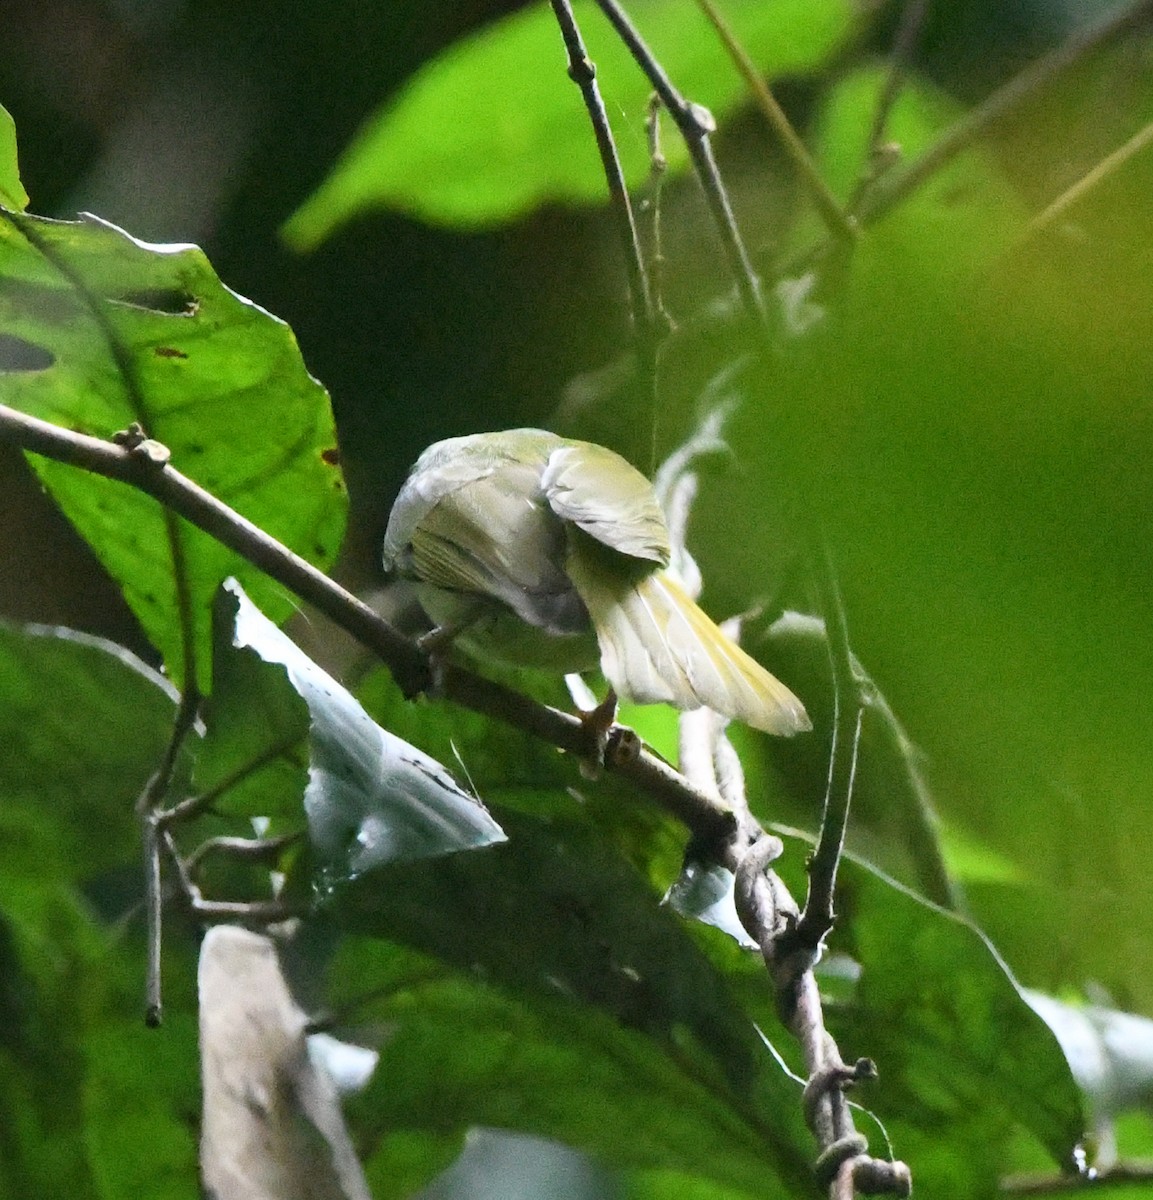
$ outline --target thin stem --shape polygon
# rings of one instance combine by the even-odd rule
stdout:
[[[1153,122],[1150,122],[1120,147],[1098,163],[1080,179],[1061,194],[1029,222],[1018,240],[1018,247],[1033,238],[1056,221],[1093,189],[1153,142]]]
[[[836,877],[845,839],[854,783],[862,723],[866,703],[859,674],[854,667],[844,608],[827,544],[822,546],[813,574],[818,588],[820,608],[824,616],[834,695],[834,721],[828,780],[818,843],[810,864],[808,898],[795,934],[799,942],[816,950],[834,923],[834,898]]]
[[[146,943],[147,947],[145,1024],[151,1028],[160,1027],[163,1018],[161,953],[162,947],[162,925],[163,895],[160,856],[160,837],[155,812],[144,815],[142,826],[142,839],[145,875]]]
[[[181,747],[194,724],[199,704],[199,697],[194,690],[187,690],[181,696],[173,722],[173,727],[159,766],[146,785],[136,805],[142,824],[142,845],[145,875],[145,903],[147,954],[145,1024],[150,1027],[158,1027],[162,1022],[162,970],[161,965],[163,890],[160,853],[161,826],[160,819],[161,804],[170,787]]]
[[[160,828],[169,829],[172,825],[190,820],[211,808],[213,804],[230,790],[252,775],[285,755],[300,742],[301,738],[295,737],[269,747],[251,760],[242,764],[212,787],[199,794],[186,797],[156,815]]]
[[[876,183],[881,173],[893,164],[885,149],[885,138],[889,117],[901,91],[912,53],[923,26],[928,9],[928,0],[908,0],[904,6],[889,58],[889,68],[874,114],[868,142],[869,149],[858,180],[847,207],[849,214],[858,214],[869,191]]]
[[[837,239],[852,242],[859,236],[856,224],[843,210],[817,169],[803,142],[754,63],[711,0],[696,0],[699,6],[713,26],[763,114],[778,138],[831,234]]]
[[[923,184],[999,119],[1052,82],[1089,54],[1135,28],[1153,12],[1153,0],[1139,0],[1128,7],[1115,12],[1071,38],[1064,44],[1027,67],[945,131],[937,143],[907,167],[890,172],[863,206],[860,215],[861,224],[877,221]]]
[[[589,57],[569,0],[550,0],[566,47],[569,76],[580,88],[589,116],[600,156],[625,261],[632,306],[634,329],[643,371],[650,381],[655,381],[658,333],[654,316],[653,296],[629,195],[620,161],[596,77],[596,67]]]
[[[647,77],[676,124],[686,144],[722,245],[732,275],[745,309],[751,315],[758,334],[768,329],[767,316],[753,267],[738,227],[712,152],[710,136],[716,129],[715,120],[706,108],[686,100],[673,83],[617,0],[595,0],[598,5]]]

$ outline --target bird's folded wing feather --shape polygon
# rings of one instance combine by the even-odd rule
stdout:
[[[572,522],[602,544],[624,555],[667,565],[670,559],[671,551],[667,527],[651,484],[643,475],[615,453],[592,443],[570,442],[552,450],[541,477],[541,487],[553,511],[563,519]]]

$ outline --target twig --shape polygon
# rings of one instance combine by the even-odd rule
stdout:
[[[808,897],[794,936],[798,943],[816,952],[834,923],[834,898],[836,878],[847,828],[863,715],[867,701],[858,672],[854,668],[845,614],[828,548],[822,544],[813,572],[819,595],[819,605],[824,616],[834,695],[834,721],[828,780],[818,842],[810,864]]]
[[[664,304],[663,287],[664,254],[661,223],[663,186],[669,165],[662,149],[660,115],[662,107],[659,95],[655,92],[650,95],[646,113],[645,126],[650,168],[648,185],[644,203],[650,213],[648,244],[647,248],[654,314],[664,330],[673,330],[674,323]]]
[[[641,368],[655,396],[656,364],[659,333],[656,322],[652,289],[644,260],[628,190],[606,112],[596,79],[596,67],[589,58],[569,0],[550,0],[564,41],[568,58],[568,74],[581,90],[593,129],[605,176],[625,262],[631,298],[634,328]]]
[[[432,681],[427,655],[360,600],[169,465],[139,453],[53,425],[0,405],[0,441],[124,482],[154,497],[315,607],[379,657],[409,695],[423,691]],[[453,664],[444,664],[438,677],[445,698],[510,725],[581,757],[588,754],[587,731],[578,717],[550,707]],[[646,748],[637,755],[608,764],[638,786],[706,841],[726,836],[735,826],[734,814],[714,795],[691,786],[677,771]]]
[[[931,148],[905,168],[888,173],[863,206],[859,215],[862,225],[878,220],[935,174],[990,126],[1014,108],[1050,84],[1089,54],[1133,29],[1153,12],[1153,0],[1138,0],[1077,34],[1061,46],[1024,69],[949,128]]]
[[[928,8],[928,0],[906,0],[890,53],[888,72],[877,103],[868,141],[868,150],[856,186],[846,207],[849,214],[858,214],[868,193],[882,173],[894,164],[895,158],[886,152],[885,136],[890,115],[902,88],[909,60],[924,23]]]
[[[829,783],[818,855],[814,858],[806,917],[796,916],[796,905],[776,877],[748,869],[748,860],[761,853],[779,854],[779,842],[741,820],[726,842],[727,866],[750,882],[745,892],[755,899],[745,924],[761,946],[783,1012],[804,1048],[811,1084],[828,1064],[819,998],[811,972],[821,940],[831,924],[832,894],[851,801],[861,717],[865,700],[854,671],[844,612],[832,562],[812,512],[794,478],[792,503],[807,537],[814,577],[827,627],[838,715],[830,760]],[[707,111],[685,101],[615,0],[596,0],[679,126],[709,203],[745,311],[762,355],[772,351],[770,324],[757,281],[711,151],[709,136],[714,124]],[[823,1152],[818,1165],[832,1170],[822,1180],[834,1195],[853,1195],[857,1169],[884,1190],[906,1195],[911,1185],[908,1170],[903,1164],[880,1164],[866,1155],[867,1145],[853,1130],[849,1109],[838,1087],[824,1090],[816,1107],[826,1115],[812,1122]],[[761,836],[746,850],[748,838]]]
[[[817,169],[803,142],[758,69],[711,0],[697,0],[698,5],[711,23],[745,82],[758,106],[781,143],[796,172],[812,198],[830,233],[839,240],[852,243],[859,236],[856,224],[842,208]]]
[[[1121,146],[1098,163],[1075,183],[1067,189],[1031,220],[1022,232],[1016,244],[1016,249],[1033,238],[1061,217],[1071,207],[1077,203],[1090,191],[1153,142],[1153,122],[1150,122]]]
[[[647,77],[684,139],[702,187],[732,275],[746,312],[753,314],[754,327],[759,334],[768,328],[766,312],[753,267],[735,220],[727,192],[723,185],[712,151],[710,137],[716,128],[715,120],[706,108],[686,100],[673,83],[617,0],[595,0],[598,5]]]
[[[221,835],[212,837],[198,845],[185,860],[184,865],[189,879],[197,881],[201,867],[205,859],[217,855],[252,863],[269,865],[277,862],[282,851],[287,847],[300,841],[303,835],[298,831],[269,838],[249,838]]]
[[[157,814],[157,822],[162,829],[169,829],[172,825],[190,820],[206,811],[222,796],[249,777],[283,756],[300,742],[301,738],[292,738],[271,746],[248,762],[242,764],[212,787],[199,794],[186,797]]]
[[[173,728],[160,763],[143,790],[136,806],[142,825],[142,843],[145,873],[145,903],[147,951],[145,1024],[150,1027],[158,1027],[162,1022],[162,972],[161,965],[163,892],[160,853],[161,829],[159,817],[162,802],[170,787],[181,747],[195,722],[200,699],[194,688],[182,694],[173,722]]]

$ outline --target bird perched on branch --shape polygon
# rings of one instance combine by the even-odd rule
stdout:
[[[421,604],[435,627],[431,639],[452,641],[477,657],[571,673],[599,667],[617,695],[640,704],[666,702],[684,710],[704,706],[770,734],[789,735],[812,728],[799,698],[726,636],[687,594],[669,568],[671,545],[665,520],[650,482],[619,455],[601,446],[530,428],[450,438],[430,446],[418,459],[393,506],[382,551],[386,570],[415,581]]]

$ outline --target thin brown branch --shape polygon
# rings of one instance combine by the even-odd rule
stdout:
[[[859,236],[856,223],[846,214],[818,171],[806,147],[760,72],[723,17],[711,0],[697,0],[698,5],[713,26],[734,64],[744,79],[756,103],[780,142],[796,173],[807,190],[830,233],[837,239],[852,242]]]
[[[1131,160],[1136,155],[1153,143],[1153,122],[1150,122],[1116,150],[1103,159],[1035,216],[1021,233],[1017,246],[1031,240],[1058,220],[1072,207],[1079,202],[1093,189]]]
[[[428,656],[356,597],[172,467],[139,447],[133,450],[73,432],[0,405],[0,441],[122,482],[149,494],[317,608],[387,664],[402,688],[412,696],[432,684]],[[445,664],[437,676],[443,697],[512,726],[583,758],[589,753],[588,732],[578,717],[539,703],[511,689],[452,664]],[[694,787],[658,756],[645,749],[635,756],[625,756],[609,763],[682,821],[698,836],[709,841],[726,835],[734,826],[734,816],[718,797]]]
[[[675,86],[617,0],[596,0],[597,4],[646,76],[683,137],[703,191],[735,284],[746,312],[752,316],[754,328],[759,335],[768,328],[767,317],[756,276],[734,216],[728,194],[722,183],[711,147],[711,135],[716,129],[715,120],[706,108],[688,101]]]
[[[1153,0],[1137,0],[1082,31],[1020,72],[949,128],[931,148],[907,166],[887,173],[861,208],[860,219],[862,224],[874,222],[886,214],[916,190],[996,122],[1022,103],[1053,83],[1062,75],[1090,54],[1131,31],[1153,14]]]
[[[619,157],[597,81],[595,64],[590,60],[569,0],[550,0],[564,41],[568,58],[568,74],[581,90],[589,116],[600,156],[625,262],[632,305],[634,328],[643,369],[650,380],[655,380],[657,333],[652,292],[629,195]]]
[[[903,86],[910,58],[924,23],[928,8],[928,0],[906,0],[889,56],[888,71],[875,109],[868,142],[868,150],[856,185],[847,206],[847,211],[855,216],[859,211],[867,195],[880,177],[896,161],[895,148],[885,141],[889,118]]]

